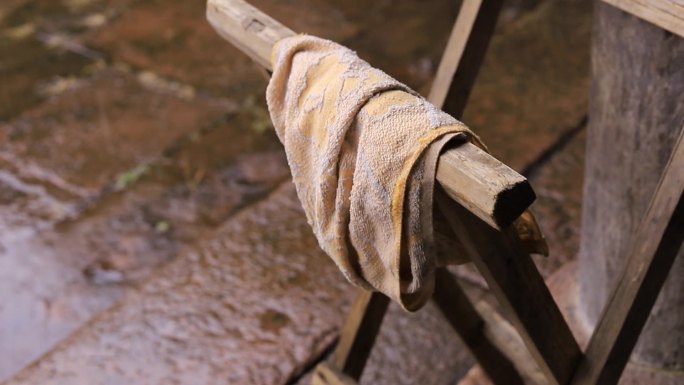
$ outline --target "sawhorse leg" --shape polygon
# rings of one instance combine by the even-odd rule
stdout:
[[[352,305],[343,328],[336,348],[329,363],[324,362],[318,365],[314,374],[312,385],[325,385],[344,384],[350,382],[357,382],[360,378],[378,333],[389,304],[389,298],[379,292],[371,292],[358,288],[356,297]]]
[[[438,107],[447,106],[449,112],[458,117],[462,112],[482,61],[502,5],[502,0],[465,0],[462,5],[445,50],[428,99]],[[358,294],[341,334],[340,341],[330,364],[324,363],[316,369],[313,385],[342,383],[359,379],[387,308],[388,299],[379,293],[362,293]],[[434,300],[452,326],[497,385],[509,384],[514,385],[521,384],[522,380],[509,361],[483,334],[484,322],[456,282],[446,270],[438,271]]]

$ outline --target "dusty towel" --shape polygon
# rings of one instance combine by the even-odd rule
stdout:
[[[352,51],[333,42],[310,36],[300,35],[278,41],[272,53],[273,73],[267,89],[268,106],[276,131],[285,148],[296,188],[310,224],[322,248],[335,262],[349,281],[366,288],[378,290],[398,302],[407,310],[417,310],[428,300],[433,290],[435,266],[450,263],[439,259],[435,250],[432,211],[432,197],[436,164],[440,150],[450,140],[470,140],[482,147],[480,140],[463,124],[432,105],[408,87],[362,60]]]

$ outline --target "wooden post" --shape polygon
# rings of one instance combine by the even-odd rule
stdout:
[[[677,143],[646,214],[633,240],[625,269],[592,336],[586,353],[573,380],[573,385],[613,385],[617,383],[668,274],[684,240],[684,132],[681,132]]]
[[[590,99],[581,242],[579,259],[580,279],[580,303],[588,321],[595,325],[625,265],[635,233],[644,215],[680,131],[684,125],[684,39],[599,1],[595,5],[592,51],[592,83]],[[684,370],[684,300],[684,259],[681,251],[640,338],[633,359],[649,366],[664,370]]]

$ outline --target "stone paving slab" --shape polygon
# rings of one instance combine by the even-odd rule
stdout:
[[[255,131],[250,128],[251,116],[247,110],[208,130],[189,135],[185,144],[179,148],[172,147],[166,157],[154,163],[122,190],[101,198],[98,205],[67,220],[64,215],[74,208],[52,195],[41,186],[24,181],[5,171],[0,171],[0,265],[0,302],[8,305],[0,307],[0,380],[20,369],[99,312],[114,303],[125,292],[142,281],[162,264],[172,259],[190,245],[211,233],[213,229],[243,207],[265,196],[290,175],[282,150],[274,150],[277,141],[271,131]]]
[[[212,124],[225,115],[225,106],[210,101],[198,99],[187,100],[167,93],[148,90],[132,75],[117,70],[103,70],[88,78],[78,81],[65,91],[51,98],[40,106],[7,123],[0,124],[0,151],[7,153],[14,159],[21,159],[24,164],[36,166],[91,195],[96,194],[116,180],[118,176],[140,165],[151,161],[182,135]]]
[[[0,190],[4,198],[0,206],[0,342],[0,381],[8,377],[35,359],[78,326],[111,304],[111,298],[121,295],[122,287],[112,286],[96,287],[85,282],[83,275],[74,261],[66,262],[54,245],[38,240],[41,228],[46,226],[48,220],[40,220],[33,216],[37,212],[50,211],[54,204],[53,199],[35,186],[19,184],[19,190],[11,183],[0,183]],[[24,205],[31,206],[31,210],[23,210]]]
[[[205,11],[206,3],[202,1],[170,0],[151,0],[139,2],[131,6],[119,17],[103,28],[93,32],[85,38],[86,44],[106,54],[113,63],[123,62],[139,70],[151,71],[161,76],[185,83],[210,92],[216,96],[244,97],[258,90],[258,96],[265,92],[266,80],[265,76],[255,63],[217,35],[206,20]]]
[[[395,304],[391,304],[384,323],[361,379],[361,384],[394,384],[409,385],[422,384],[451,385],[467,371],[474,362],[472,357],[463,343],[431,301],[426,307],[415,313],[406,313]]]
[[[451,328],[433,303],[429,303],[426,307],[415,313],[408,313],[400,309],[398,305],[391,303],[379,334],[361,378],[360,384],[400,384],[413,385],[417,384],[452,385],[468,371],[473,364],[474,360],[460,339]],[[297,381],[296,385],[311,385],[313,370]]]
[[[136,0],[14,0],[10,0],[6,8],[0,5],[0,11],[5,10],[1,13],[0,26],[10,28],[29,27],[35,32],[47,34],[67,34],[71,37],[75,37],[91,29],[101,27],[111,18],[124,10],[127,4]]]
[[[5,121],[38,104],[57,91],[71,83],[74,79],[89,75],[101,63],[102,55],[82,44],[79,39],[80,35],[106,25],[107,21],[116,16],[130,0],[4,0],[0,6],[0,77],[3,86],[0,90],[0,122]]]
[[[55,84],[55,79],[62,79],[81,74],[93,61],[71,52],[54,49],[48,49],[31,35],[27,36],[9,36],[10,32],[4,29],[0,29],[0,81],[2,85],[0,89],[0,122],[6,121],[27,109],[36,105],[45,99],[49,94],[50,87]],[[12,33],[21,33],[16,30]]]
[[[354,291],[331,262],[319,249],[302,212],[292,185],[288,182],[267,199],[245,210],[221,226],[217,233],[201,242],[198,248],[171,262],[114,307],[65,340],[52,352],[5,384],[101,384],[124,383],[132,384],[161,383],[193,384],[214,383],[220,379],[232,384],[282,384],[293,378],[330,346],[337,334]],[[473,363],[467,351],[434,306],[430,304],[419,312],[410,315],[392,304],[362,380],[368,383],[408,384],[419,383],[450,384]]]
[[[159,384],[215,384],[217,379],[232,384],[283,384],[333,341],[341,322],[341,314],[348,304],[352,291],[329,259],[320,252],[307,224],[291,184],[287,183],[266,200],[241,213],[221,227],[215,235],[203,242],[198,249],[170,263],[117,306],[94,319],[89,325],[66,340],[56,349],[6,384]]]

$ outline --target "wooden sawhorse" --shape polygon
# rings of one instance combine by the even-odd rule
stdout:
[[[581,351],[536,267],[511,224],[534,201],[534,194],[526,179],[492,157],[468,143],[450,149],[440,156],[436,177],[438,184],[435,200],[473,263],[485,279],[508,319],[518,332],[550,385],[607,385],[616,384],[684,238],[684,206],[681,199],[684,186],[684,146],[681,134],[638,233],[624,275],[610,300],[585,353]],[[502,6],[502,0],[464,0],[428,98],[431,102],[457,118],[461,116],[479,69]],[[355,384],[360,377],[390,301],[383,294],[359,291],[350,311],[331,359],[317,366],[313,381],[315,385]],[[445,268],[437,271],[434,301],[492,381],[498,385],[524,383],[513,364],[483,332],[485,323],[454,278]],[[242,0],[208,0],[207,17],[217,32],[269,71],[271,50],[274,43],[295,33]]]

